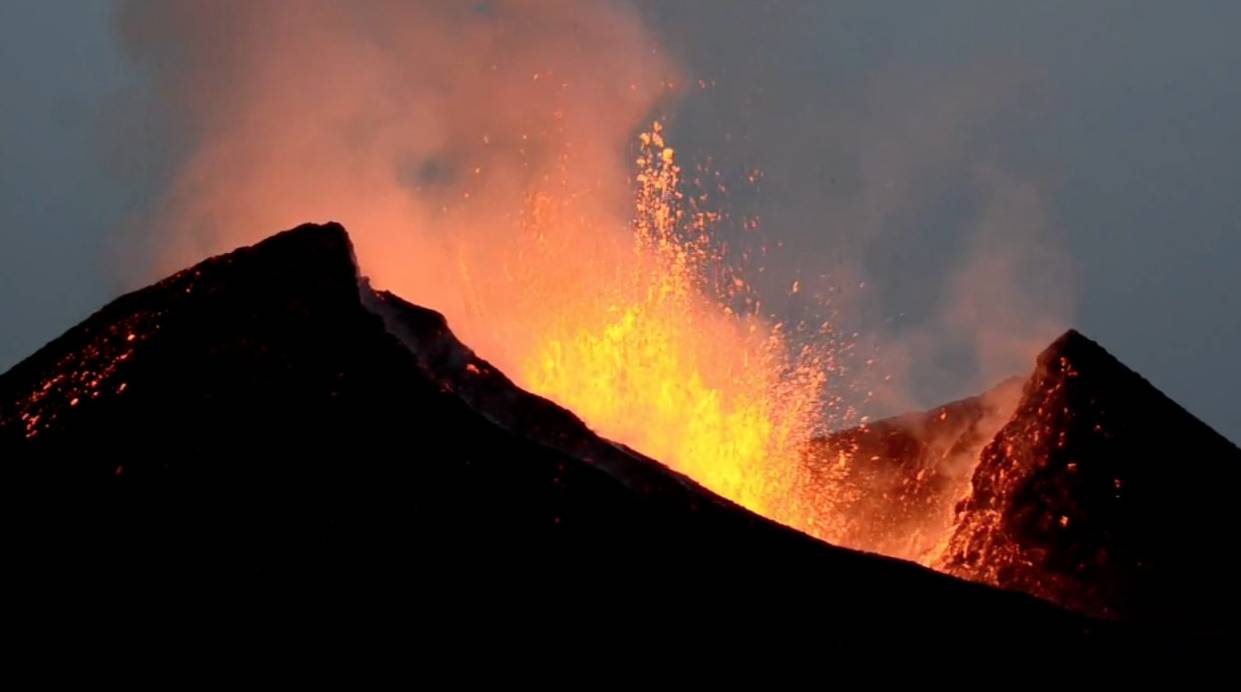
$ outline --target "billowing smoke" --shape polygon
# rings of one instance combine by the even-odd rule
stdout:
[[[1043,211],[1039,187],[969,146],[977,130],[1003,117],[1017,87],[987,72],[873,75],[853,114],[824,122],[793,112],[761,125],[762,137],[710,137],[693,117],[705,93],[747,94],[779,85],[734,83],[715,92],[664,54],[631,5],[609,2],[244,2],[128,2],[117,17],[123,44],[151,81],[150,122],[169,143],[171,176],[134,242],[154,250],[144,280],[306,221],[341,220],[351,232],[362,270],[378,285],[445,313],[455,333],[520,383],[574,409],[598,430],[649,453],[747,506],[822,536],[834,503],[832,482],[806,478],[800,450],[810,436],[863,421],[863,412],[892,413],[987,389],[1007,376],[1021,373],[1067,318],[1067,275]],[[722,173],[703,161],[718,146],[724,158],[785,156],[789,161],[753,195],[758,172]],[[1016,398],[1012,387],[988,397],[982,426],[999,428]],[[965,487],[974,459],[952,459],[944,472]],[[715,230],[730,249],[703,241]],[[689,141],[690,160],[673,150]],[[944,526],[927,527],[930,545]],[[722,102],[713,118],[735,112]]]
[[[800,121],[790,137],[777,136],[769,126],[760,141],[771,147],[797,147],[785,141],[805,137],[800,147],[815,154],[785,153],[792,164],[776,166],[786,177],[767,176],[766,189],[779,196],[778,185],[798,185],[798,196],[764,208],[768,232],[784,239],[785,257],[794,257],[803,284],[829,297],[841,328],[859,332],[858,350],[873,355],[874,365],[865,375],[865,389],[873,394],[869,409],[884,416],[988,390],[1005,378],[1030,372],[1035,355],[1070,324],[1074,305],[1074,269],[1054,220],[1048,216],[1045,184],[1005,151],[1005,141],[1038,96],[1038,76],[998,59],[995,64],[945,67],[889,66],[868,74],[853,103],[814,106],[829,114],[820,125]],[[769,272],[778,277],[789,273],[775,258]]]
[[[488,349],[493,330],[471,329],[470,316],[486,298],[486,274],[501,274],[517,252],[515,239],[535,216],[572,215],[553,224],[540,217],[539,235],[553,227],[563,272],[608,243],[628,243],[632,139],[676,74],[627,7],[607,2],[364,2],[238,0],[217,2],[128,2],[121,8],[119,26],[124,46],[150,77],[155,121],[176,147],[175,173],[150,217],[135,225],[149,234],[140,241],[156,250],[145,279],[306,221],[340,220],[351,232],[363,270],[378,284],[446,313],[466,339],[505,366],[502,349]]]
[[[971,157],[967,141],[1011,113],[1025,81],[1011,70],[889,71],[869,75],[855,106],[773,112],[777,123],[734,106],[783,87],[737,77],[715,88],[663,99],[685,80],[631,6],[615,2],[126,2],[118,19],[123,45],[150,78],[152,119],[175,159],[165,193],[137,228],[154,258],[137,282],[307,220],[340,220],[352,231],[363,270],[379,284],[446,313],[462,336],[503,367],[515,367],[503,355],[531,324],[496,328],[512,311],[491,277],[537,266],[540,280],[567,288],[591,282],[603,263],[583,260],[622,251],[628,242],[634,134],[657,115],[684,113],[671,129],[701,151],[744,166],[782,155],[794,163],[767,180],[754,204],[770,246],[784,240],[786,262],[774,252],[764,274],[748,276],[778,313],[792,280],[801,280],[797,302],[831,302],[829,318],[845,333],[858,332],[855,365],[874,357],[875,365],[847,397],[873,392],[872,411],[888,413],[983,389],[1030,366],[1032,354],[1066,324],[1070,309],[1068,272],[1044,217],[1039,188],[990,160]],[[973,205],[944,233],[944,209],[965,198]],[[712,53],[710,68],[746,63],[742,57]],[[703,33],[727,35],[704,10]],[[532,245],[556,262],[531,262]]]

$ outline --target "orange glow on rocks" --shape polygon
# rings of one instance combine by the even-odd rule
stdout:
[[[676,144],[661,127],[644,125],[693,81],[685,76],[632,10],[616,3],[489,3],[485,6],[393,2],[379,10],[311,0],[292,13],[280,3],[239,3],[239,13],[196,4],[134,8],[118,17],[136,58],[152,68],[153,87],[189,146],[158,203],[140,223],[156,240],[155,275],[308,221],[339,221],[349,230],[359,267],[373,285],[444,314],[454,334],[520,385],[570,408],[597,431],[667,464],[742,505],[826,540],[867,549],[877,546],[841,529],[840,509],[868,487],[849,481],[853,449],[829,449],[830,463],[804,464],[806,449],[826,432],[864,422],[844,394],[860,383],[842,366],[859,353],[829,325],[780,324],[759,303],[758,273],[740,272],[727,258],[749,265],[759,221],[753,214],[735,220],[750,247],[725,250],[714,234],[720,223],[716,197],[728,194],[725,178],[700,169],[682,179]],[[817,301],[816,278],[808,275],[780,277],[778,290],[802,303]],[[163,61],[161,47],[167,42],[181,58]],[[756,185],[763,173],[751,169],[742,179]],[[107,381],[107,392],[123,392],[124,383]],[[276,32],[251,32],[253,26],[280,26]]]

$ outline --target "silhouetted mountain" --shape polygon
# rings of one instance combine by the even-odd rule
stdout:
[[[221,626],[240,637],[261,621],[286,637],[385,637],[395,624],[442,637],[505,624],[525,634],[511,643],[530,645],[551,623],[579,644],[626,637],[638,625],[647,637],[799,640],[876,633],[889,637],[1058,637],[1108,629],[1033,600],[938,574],[911,564],[832,547],[747,512],[650,460],[595,436],[569,412],[520,390],[455,340],[441,316],[360,285],[348,238],[340,225],[303,226],[193,267],[118,299],[0,377],[0,451],[9,492],[6,572],[29,620],[49,629],[104,607],[116,624],[158,619],[153,631],[203,634]]]
[[[972,492],[958,507],[959,519],[942,566],[956,574],[1038,595],[1081,612],[1126,620],[1220,628],[1235,621],[1239,611],[1228,548],[1238,526],[1234,495],[1241,477],[1241,450],[1158,391],[1092,341],[1071,330],[1042,352],[1012,418],[983,451],[972,481]]]

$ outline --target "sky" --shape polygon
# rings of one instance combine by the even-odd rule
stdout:
[[[659,107],[682,161],[706,161],[737,180],[760,171],[760,184],[738,187],[729,200],[736,217],[761,219],[762,234],[776,244],[760,278],[774,285],[799,280],[845,288],[838,297],[863,333],[882,333],[886,361],[907,370],[916,403],[927,404],[972,393],[1002,373],[1013,343],[1050,338],[1065,325],[1079,328],[1186,408],[1235,441],[1241,440],[1241,408],[1233,402],[1241,377],[1241,165],[1241,43],[1235,40],[1241,5],[1234,2],[859,2],[651,1],[613,3],[639,16],[656,48],[678,64],[688,86]],[[7,368],[120,293],[140,285],[133,270],[149,251],[130,230],[165,189],[183,147],[152,114],[150,73],[119,38],[111,2],[5,0],[0,8],[0,368]],[[987,343],[967,349],[975,360],[997,353],[996,367],[956,363],[965,352],[944,335],[978,331],[986,323]]]

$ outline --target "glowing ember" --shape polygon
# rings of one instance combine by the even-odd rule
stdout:
[[[56,403],[63,401],[71,408],[77,408],[88,399],[94,400],[100,397],[100,385],[111,380],[117,373],[118,367],[130,357],[143,336],[158,329],[158,313],[139,312],[104,332],[92,335],[86,346],[78,352],[70,353],[57,363],[54,372],[41,382],[18,403],[19,416],[25,425],[25,437],[34,439],[57,419]],[[122,381],[115,390],[116,394],[122,394],[128,386]],[[119,338],[121,329],[126,329],[123,340]]]
[[[754,315],[737,315],[728,306],[729,291],[744,290],[745,282],[726,267],[710,236],[711,214],[686,212],[675,155],[658,124],[640,136],[632,248],[609,266],[593,266],[591,287],[528,281],[516,288],[543,309],[523,322],[535,326],[534,337],[510,367],[520,384],[571,409],[601,433],[657,458],[728,498],[779,521],[809,530],[816,514],[830,508],[808,496],[801,448],[824,425],[826,379],[831,365],[831,353],[806,346],[794,353],[781,327]],[[534,197],[529,215],[533,222],[528,235],[535,244],[548,241],[555,212],[546,197]],[[718,279],[728,290],[715,297],[710,286]],[[524,247],[520,260],[530,263],[537,254]]]

